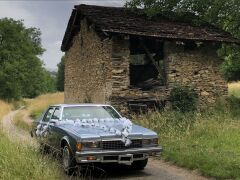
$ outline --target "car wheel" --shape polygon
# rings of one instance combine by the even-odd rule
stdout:
[[[132,164],[132,168],[136,170],[143,170],[147,164],[148,163],[148,159],[144,159],[146,160],[138,160],[133,162]]]
[[[76,163],[74,158],[69,147],[69,146],[66,145],[62,150],[62,160],[64,171],[65,171],[67,175],[72,175],[75,171],[75,169]]]

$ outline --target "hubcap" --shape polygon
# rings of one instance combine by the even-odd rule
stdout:
[[[68,170],[69,166],[69,163],[70,155],[69,151],[67,147],[64,147],[63,152],[63,165],[65,170]]]

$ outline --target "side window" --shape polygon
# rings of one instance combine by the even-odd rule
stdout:
[[[43,119],[43,122],[49,122],[50,119],[54,111],[54,108],[49,108],[45,115]]]
[[[60,118],[60,108],[55,108],[55,110],[53,114],[51,119],[54,119],[59,120]]]

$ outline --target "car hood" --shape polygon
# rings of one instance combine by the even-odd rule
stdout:
[[[69,124],[63,126],[64,129],[72,133],[73,133],[81,139],[102,139],[115,138],[119,138],[122,136],[118,136],[114,133],[110,133],[109,131],[104,131],[103,129],[90,127],[86,127],[76,126]],[[151,130],[135,124],[132,125],[132,130],[129,134],[128,137],[131,138],[153,138],[157,136],[157,134]],[[121,124],[115,123],[111,127],[121,130]]]

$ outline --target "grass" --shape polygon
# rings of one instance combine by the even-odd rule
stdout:
[[[218,179],[240,179],[240,115],[239,110],[240,104],[240,100],[231,96],[226,100],[221,100],[215,107],[202,112],[188,113],[184,114],[179,112],[170,111],[156,112],[149,112],[148,114],[133,118],[135,122],[158,132],[161,144],[164,149],[162,158],[179,166],[186,167],[190,169],[197,170],[204,175],[214,177]],[[12,143],[0,132],[0,179],[59,179],[62,171],[58,164],[47,157],[42,157],[33,147],[23,147],[18,144]],[[34,118],[38,117],[45,108],[51,104],[63,103],[63,93],[50,94],[43,95],[31,100],[26,100],[27,109]],[[236,97],[240,97],[240,83],[233,83],[229,85],[229,94]],[[0,118],[6,114],[11,110],[11,105],[0,101]],[[20,112],[14,119],[19,126],[28,129],[21,121],[23,115]]]
[[[26,122],[25,120],[24,122],[24,113],[23,115],[22,111],[20,111],[14,116],[13,121],[14,125],[24,130],[29,131],[32,129],[32,125],[31,124]]]
[[[192,113],[184,114],[177,112],[170,111],[149,113],[141,117],[135,117],[135,122],[158,132],[161,144],[164,150],[162,156],[163,159],[174,163],[179,166],[186,167],[190,169],[198,170],[201,174],[219,179],[240,179],[240,114],[239,110],[240,104],[240,100],[232,97],[225,101],[223,100],[218,103],[216,107],[203,112]]]
[[[3,101],[0,100],[0,133],[2,129],[2,125],[1,122],[2,118],[10,112],[12,108],[12,105]]]
[[[0,179],[10,180],[15,179],[23,180],[28,179],[40,180],[45,179],[61,179],[61,171],[56,162],[52,160],[48,157],[43,157],[35,148],[27,146],[22,146],[21,144],[11,143],[7,137],[5,137],[0,131]]]
[[[37,148],[32,147],[25,144],[25,146],[11,141],[3,134],[2,129],[0,129],[0,179],[9,180],[16,179],[20,180],[31,179],[35,180],[50,179],[62,179],[62,170],[59,166],[59,163],[46,156],[43,157],[37,149]],[[0,101],[0,121],[4,115],[8,114],[14,106],[5,102]],[[22,114],[18,113],[16,118],[14,121],[18,123],[25,128],[29,128],[22,124]],[[1,127],[1,120],[0,125]]]
[[[233,82],[235,83],[230,83],[228,86],[229,91],[229,95],[230,95],[240,98],[240,82]]]
[[[3,117],[4,116],[10,112],[12,107],[11,105],[3,101],[0,101],[0,121]]]
[[[35,119],[39,118],[42,112],[50,105],[55,104],[59,104],[64,102],[64,97],[63,93],[55,93],[53,94],[48,94],[42,95],[34,99],[26,99],[22,102],[20,104],[19,102],[17,107],[21,107],[21,106],[23,103],[26,107],[27,113],[34,119]],[[16,126],[20,128],[28,131],[31,130],[31,124],[27,123],[29,122],[24,121],[24,117],[23,111],[19,111],[15,116],[13,121]]]
[[[50,105],[55,104],[59,104],[64,102],[64,94],[62,93],[56,93],[52,94],[48,94],[42,95],[34,99],[27,99],[25,100],[27,105],[27,110],[32,118],[35,119],[39,118],[42,112]]]

